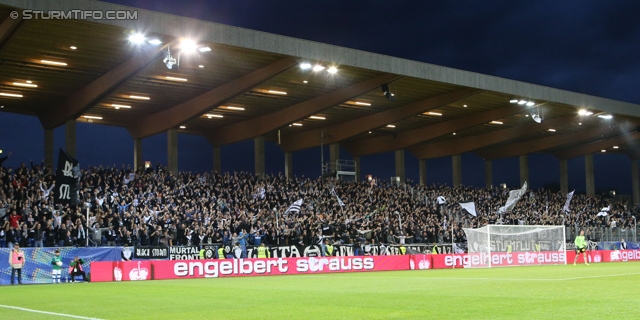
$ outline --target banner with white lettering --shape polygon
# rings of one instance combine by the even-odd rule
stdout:
[[[92,271],[91,282],[149,280],[199,278],[212,278],[236,276],[249,276],[272,275],[335,273],[350,272],[404,270],[409,270],[411,255],[398,255],[394,256],[316,257],[249,259],[195,260],[176,261],[172,260],[101,262],[95,262],[91,264]]]
[[[169,258],[169,248],[167,247],[158,246],[144,247],[136,246],[134,249],[134,255],[135,259],[165,259]]]
[[[199,259],[199,252],[200,250],[198,246],[173,246],[169,248],[169,260],[195,260]]]
[[[81,173],[78,161],[60,148],[59,154],[54,193],[54,203],[63,205],[68,204],[73,207],[75,206],[78,200],[78,194],[79,182],[81,177]]]

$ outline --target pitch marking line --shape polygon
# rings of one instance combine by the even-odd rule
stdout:
[[[5,308],[12,309],[29,312],[44,314],[58,316],[72,318],[78,319],[97,320],[102,320],[98,318],[93,318],[89,317],[79,316],[68,314],[59,313],[44,311],[25,308],[13,306],[4,305],[0,305],[0,307]]]
[[[597,278],[616,277],[636,275],[640,275],[640,273],[627,273],[623,274],[602,275],[590,276],[579,277],[565,278],[502,278],[480,277],[422,277],[418,278],[408,277],[376,277],[374,278],[395,279],[408,279],[443,280],[484,280],[507,281],[561,281],[576,280]],[[310,275],[310,277],[332,277],[329,275]],[[348,277],[349,278],[362,278],[360,277],[355,277],[343,276],[342,278]]]

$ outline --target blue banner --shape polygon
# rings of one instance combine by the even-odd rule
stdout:
[[[58,248],[49,247],[45,248],[21,248],[24,252],[26,260],[25,265],[22,271],[22,280],[23,284],[31,284],[52,283],[52,269],[51,262],[55,249],[60,249],[60,256],[63,262],[61,281],[67,282],[69,263],[77,256],[86,262],[82,265],[83,269],[88,275],[90,272],[90,263],[97,261],[120,261],[121,257],[122,247],[84,248],[66,247]],[[9,256],[11,249],[3,247],[0,251],[0,285],[6,285],[10,284],[11,267],[8,262]]]

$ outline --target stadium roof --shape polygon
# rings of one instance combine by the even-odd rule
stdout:
[[[338,142],[355,156],[405,149],[422,159],[453,155],[474,151],[486,160],[550,151],[562,160],[596,152],[624,152],[634,159],[640,158],[637,128],[640,124],[639,105],[429,64],[167,14],[95,1],[75,0],[46,1],[0,0],[0,103],[2,111],[37,116],[46,130],[72,120],[125,127],[136,140],[177,128],[182,133],[203,135],[216,147],[260,136],[279,143],[284,151],[294,151],[316,146]],[[83,9],[107,16],[109,10],[115,16],[129,19],[54,19],[55,15],[86,15]],[[163,61],[168,47],[180,63],[169,70]],[[146,37],[142,44],[133,44],[128,37],[140,32]],[[388,85],[395,102],[383,95],[382,85]],[[541,116],[541,124],[533,120],[533,116]],[[154,39],[161,40],[160,44],[149,43]]]

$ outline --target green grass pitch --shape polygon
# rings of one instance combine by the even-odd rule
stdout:
[[[9,286],[1,289],[0,319],[63,319],[66,317],[9,308],[14,307],[100,319],[385,319],[640,319],[640,310],[637,305],[638,287],[640,283],[640,262],[592,264],[499,268],[356,273],[195,279],[135,282]]]

